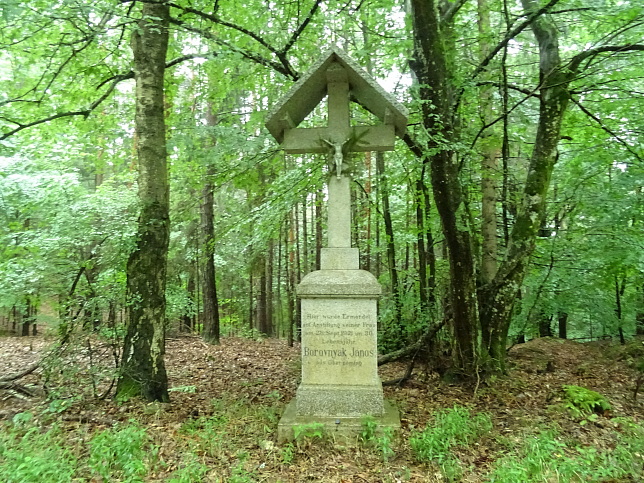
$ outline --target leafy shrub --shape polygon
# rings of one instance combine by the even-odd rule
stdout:
[[[122,480],[129,481],[141,481],[147,470],[147,465],[145,461],[148,439],[145,429],[132,422],[126,426],[118,426],[114,428],[96,433],[89,442],[91,452],[88,463],[92,473],[99,475],[106,481]]]
[[[527,439],[523,445],[516,453],[497,460],[492,471],[488,476],[490,483],[509,483],[537,481],[567,482],[574,481],[623,481],[641,481],[644,474],[644,427],[635,423],[629,419],[625,419],[620,422],[621,432],[616,434],[617,444],[612,451],[601,452],[592,447],[571,446],[559,440],[556,432],[552,430],[544,431],[533,437]]]
[[[305,439],[322,439],[325,433],[325,429],[324,424],[320,423],[311,423],[309,424],[297,425],[293,427],[295,441],[299,441]]]
[[[197,460],[194,455],[189,454],[188,459],[184,466],[174,472],[169,480],[169,483],[192,483],[198,481],[203,481],[209,469],[205,464]]]
[[[474,440],[492,429],[492,423],[489,415],[485,413],[479,413],[473,416],[468,408],[456,406],[454,408],[438,412],[433,427],[428,427],[421,432],[412,433],[410,443],[419,461],[436,461],[440,462],[449,457],[451,449],[458,446],[466,446]]]
[[[180,430],[183,433],[191,437],[191,442],[192,450],[198,452],[204,452],[211,456],[215,456],[219,454],[223,445],[223,440],[226,434],[225,427],[228,421],[226,417],[222,415],[216,416],[215,415],[208,417],[201,417],[187,421],[182,426]]]
[[[4,426],[0,428],[0,481],[7,483],[38,482],[59,483],[71,481],[74,475],[76,466],[76,459],[63,443],[63,438],[58,427],[54,426],[46,432],[42,432],[41,428],[32,425],[27,416],[23,418],[14,418],[18,424]]]
[[[363,443],[374,445],[381,455],[385,463],[388,462],[389,457],[393,456],[394,452],[391,446],[393,439],[393,430],[389,427],[378,428],[378,424],[375,418],[371,416],[367,416],[362,419],[362,429],[360,433],[360,438]]]

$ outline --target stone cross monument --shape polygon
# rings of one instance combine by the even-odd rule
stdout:
[[[404,135],[408,111],[390,96],[345,53],[336,47],[331,47],[276,105],[265,125],[287,153],[327,153],[330,160],[330,177],[328,183],[328,227],[327,248],[322,249],[320,270],[309,273],[296,288],[302,304],[302,379],[294,401],[287,408],[278,428],[278,438],[282,440],[292,438],[292,427],[317,421],[324,424],[328,430],[346,435],[360,432],[362,415],[375,416],[384,425],[399,428],[398,412],[384,401],[382,387],[377,371],[377,301],[382,289],[373,275],[359,268],[359,249],[351,247],[351,214],[350,179],[346,173],[349,152],[394,150],[395,134]],[[328,123],[326,127],[297,128],[298,124],[321,102],[326,94],[328,103]],[[357,102],[383,122],[370,126],[352,126],[350,120],[350,100]]]

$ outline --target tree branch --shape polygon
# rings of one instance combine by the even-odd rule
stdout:
[[[600,127],[603,130],[612,137],[625,147],[627,151],[633,155],[639,162],[644,162],[640,155],[634,151],[618,134],[613,131],[607,126],[596,116],[582,105],[579,101],[571,97],[571,101],[579,107],[581,111],[585,113],[589,117],[597,123]]]
[[[26,369],[18,373],[13,374],[0,378],[0,383],[5,383],[17,380],[22,378],[32,373],[41,366],[39,361]]]
[[[75,111],[60,113],[26,124],[21,124],[16,128],[0,136],[0,141],[5,139],[25,129],[41,124],[57,119],[67,117],[78,116],[82,116],[87,117],[91,111],[88,110],[81,111]]]
[[[534,90],[530,91],[517,88],[517,90],[526,94],[526,96],[505,112],[493,120],[481,127],[481,128],[474,137],[473,141],[470,144],[470,149],[473,149],[478,139],[483,133],[486,130],[491,127],[498,122],[504,119],[517,108],[526,101],[532,97],[537,97],[538,99],[538,94],[535,93],[542,85],[538,85]]]
[[[444,24],[450,23],[458,12],[465,4],[469,0],[459,0],[454,2],[444,2],[443,5],[445,7],[441,13],[441,23]]]
[[[111,95],[117,85],[122,81],[134,78],[134,72],[130,71],[124,74],[119,74],[111,77],[101,82],[97,87],[98,90],[106,84],[111,82],[111,84],[99,98],[89,105],[88,109],[60,113],[29,123],[23,124],[16,121],[11,121],[19,127],[0,135],[0,141],[5,139],[25,129],[57,119],[67,117],[82,116],[86,119],[91,113],[96,108]],[[185,61],[197,58],[213,58],[220,54],[216,52],[210,52],[205,54],[189,54],[174,59],[166,63],[165,69],[172,67]]]
[[[311,20],[314,15],[318,10],[322,0],[316,0],[309,13],[307,16],[293,34],[282,50],[279,52],[278,57],[287,53],[297,40]]]
[[[267,41],[257,34],[243,27],[221,19],[216,15],[208,14],[195,8],[181,6],[175,3],[167,3],[171,7],[181,10],[188,13],[192,13],[198,16],[210,21],[232,29],[244,34],[250,37],[256,41],[261,45],[274,54],[278,54],[277,49],[270,45]],[[166,3],[163,1],[158,2],[159,3]]]
[[[524,94],[531,97],[538,97],[538,94],[534,93],[537,91],[524,88],[511,84],[507,84],[507,88]],[[501,83],[496,81],[480,81],[476,83],[476,86],[480,86],[491,85],[495,87],[500,88],[504,86]]]
[[[203,37],[213,41],[218,44],[224,46],[234,52],[238,53],[247,59],[259,64],[273,69],[287,77],[293,78],[294,73],[285,68],[282,64],[272,61],[252,52],[232,46],[231,44],[217,37],[212,33],[202,29],[188,25],[187,23],[175,18],[170,17],[170,23],[179,26],[189,31],[203,36]]]
[[[609,52],[620,53],[630,51],[644,51],[644,45],[640,44],[627,44],[629,45],[613,46],[605,46],[587,50],[574,56],[569,63],[569,69],[574,72],[578,71],[582,62],[586,60],[591,60],[599,54]]]
[[[436,336],[436,335],[442,328],[447,321],[444,319],[429,328],[425,332],[419,339],[419,340],[408,346],[399,350],[378,357],[378,366],[399,360],[417,352]]]
[[[406,132],[402,139],[403,141],[414,155],[421,161],[425,156],[423,147],[418,143],[416,139],[414,139],[410,133]]]
[[[561,0],[550,0],[548,3],[538,10],[528,15],[525,21],[524,21],[507,33],[504,37],[490,52],[474,71],[471,76],[471,79],[476,78],[487,66],[491,62],[498,52],[500,52],[507,44],[511,40],[528,27],[538,18],[559,2]]]

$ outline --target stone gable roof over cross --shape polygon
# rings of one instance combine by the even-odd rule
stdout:
[[[395,135],[404,136],[409,111],[389,94],[368,74],[362,69],[343,51],[333,45],[313,65],[307,73],[298,80],[269,113],[266,127],[287,153],[297,154],[306,153],[324,153],[329,151],[329,145],[348,145],[348,151],[371,151],[394,150]],[[302,128],[297,127],[328,94],[328,127]],[[356,102],[380,120],[382,124],[370,126],[350,126],[350,100]]]

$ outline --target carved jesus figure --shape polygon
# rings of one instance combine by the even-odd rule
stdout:
[[[332,156],[333,162],[335,166],[335,170],[337,178],[341,177],[344,160],[344,149],[348,141],[347,140],[341,143],[335,142],[330,141],[325,139],[320,139],[329,146],[329,151]]]

